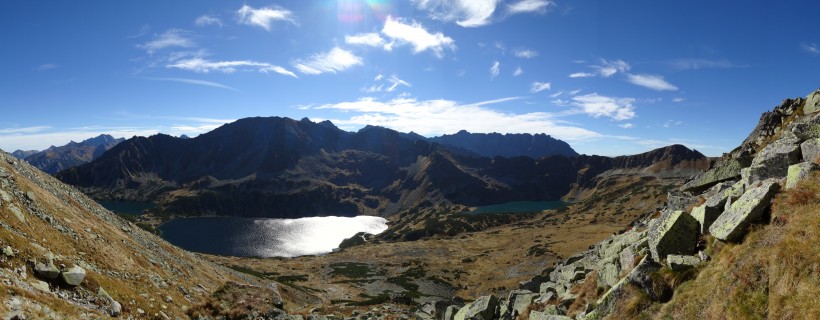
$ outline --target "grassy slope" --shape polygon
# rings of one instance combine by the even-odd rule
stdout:
[[[638,290],[632,290],[620,303],[620,309],[610,318],[621,319],[646,318],[673,319],[820,319],[820,226],[820,174],[815,174],[796,188],[783,192],[775,199],[769,224],[755,226],[741,244],[724,244],[709,238],[712,260],[700,269],[696,277],[677,286],[672,300],[665,304],[654,304],[647,302]]]

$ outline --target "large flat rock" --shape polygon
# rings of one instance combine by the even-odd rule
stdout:
[[[742,195],[737,201],[733,202],[730,208],[719,216],[709,228],[709,233],[721,240],[726,241],[737,242],[741,240],[748,230],[748,227],[750,223],[760,219],[766,209],[770,206],[771,200],[780,189],[780,185],[776,181],[770,180],[766,180],[759,186],[751,188]]]
[[[690,255],[694,253],[696,243],[698,234],[698,223],[696,219],[686,212],[680,211],[671,211],[664,214],[650,225],[649,234],[649,247],[652,257],[656,262],[666,258],[670,254]]]
[[[758,153],[755,157],[750,168],[749,183],[765,180],[771,178],[782,178],[786,176],[788,172],[788,167],[799,162],[801,158],[801,150],[798,139],[781,139],[770,144]]]
[[[702,173],[694,178],[683,186],[683,191],[696,192],[700,192],[709,188],[718,183],[725,181],[734,179],[740,176],[740,171],[744,166],[739,160],[733,159],[723,159],[717,163],[714,167]]]

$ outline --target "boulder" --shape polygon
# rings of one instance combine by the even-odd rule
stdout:
[[[60,275],[60,271],[53,263],[49,258],[49,261],[45,263],[36,263],[34,269],[35,273],[40,276],[47,279],[56,279]]]
[[[5,246],[2,251],[5,256],[8,257],[12,257],[15,255],[14,250],[9,246]]]
[[[789,166],[785,188],[787,189],[791,189],[795,187],[799,181],[803,180],[809,177],[810,173],[818,169],[818,165],[812,162],[805,162]]]
[[[459,307],[458,307],[454,305],[449,305],[445,310],[444,315],[441,320],[453,320],[456,314],[459,310]]]
[[[35,280],[29,284],[35,289],[44,292],[49,293],[50,291],[48,283],[45,282],[40,280]]]
[[[510,302],[510,315],[514,318],[523,313],[529,308],[533,301],[538,295],[538,294],[527,291],[516,290],[510,293],[508,301]]]
[[[629,281],[646,292],[651,300],[656,301],[663,300],[671,293],[661,286],[654,286],[651,274],[657,272],[661,267],[658,263],[653,260],[651,256],[645,256],[626,278]]]
[[[740,176],[740,171],[744,166],[739,159],[723,159],[717,163],[710,169],[700,174],[687,183],[683,187],[684,191],[694,192],[698,193],[709,188],[718,183],[725,181],[732,180]]]
[[[737,198],[741,195],[736,193],[734,188],[728,188],[727,190],[718,193],[709,198],[705,203],[692,209],[691,216],[697,220],[699,224],[699,234],[706,234],[711,225],[724,210],[727,201],[732,201],[728,198]],[[738,188],[743,189],[742,185]]]
[[[752,188],[745,193],[735,202],[731,204],[730,208],[719,216],[710,227],[710,234],[721,240],[735,242],[741,240],[745,234],[750,223],[760,219],[763,214],[770,204],[771,200],[780,188],[779,184],[771,179],[762,183],[762,185]]]
[[[482,296],[475,301],[466,305],[459,310],[454,317],[455,320],[487,320],[496,318],[496,310],[499,305],[499,301],[493,294],[488,296]]]
[[[701,262],[700,258],[696,256],[684,255],[667,255],[667,263],[670,269],[674,271],[679,271],[691,268],[695,266]]]
[[[665,212],[660,218],[653,221],[649,230],[649,247],[651,255],[655,261],[659,261],[663,258],[670,254],[690,254],[694,253],[698,232],[698,222],[689,214],[682,211]]]
[[[559,315],[549,314],[545,312],[537,311],[531,311],[529,317],[530,320],[569,320],[573,319],[563,315]]]
[[[820,89],[815,91],[807,95],[807,96],[804,108],[804,114],[808,114],[820,111]]]
[[[750,184],[771,178],[782,178],[786,176],[788,171],[788,166],[798,163],[801,157],[801,150],[797,139],[781,139],[772,143],[767,146],[756,155],[750,168],[749,179]]]
[[[815,138],[820,138],[820,114],[816,114],[808,117],[807,119],[796,122],[789,125],[789,131],[802,140],[807,140]]]
[[[115,317],[119,316],[121,314],[122,308],[121,304],[114,299],[101,287],[98,290],[98,296],[109,304],[108,312],[110,316]]]
[[[802,153],[803,161],[808,162],[814,162],[820,158],[820,138],[814,138],[805,141],[799,145]]]
[[[76,286],[80,284],[83,280],[85,278],[86,272],[84,269],[78,266],[74,266],[61,272],[62,279],[67,285],[72,286]]]

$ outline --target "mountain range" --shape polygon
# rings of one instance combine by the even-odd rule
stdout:
[[[22,159],[43,171],[52,174],[79,165],[87,163],[97,158],[117,144],[125,140],[124,138],[115,138],[110,135],[104,134],[96,137],[85,140],[78,143],[73,141],[63,146],[56,147],[52,146],[47,149],[42,151],[30,150],[26,151],[18,150],[12,153],[13,156]]]
[[[308,216],[373,214],[388,215],[413,208],[453,204],[475,206],[519,200],[557,200],[567,196],[570,201],[581,197],[584,190],[594,187],[596,176],[609,170],[628,170],[647,175],[690,175],[708,167],[710,160],[698,152],[679,145],[663,148],[639,155],[619,157],[579,156],[565,143],[545,135],[470,134],[463,131],[455,135],[429,139],[380,127],[368,126],[356,132],[343,131],[328,121],[316,123],[307,119],[297,120],[277,117],[259,118],[241,119],[194,138],[182,139],[160,134],[149,137],[136,137],[120,143],[91,163],[68,169],[57,174],[58,179],[75,186],[95,198],[123,201],[144,201],[158,203],[157,212],[191,215],[210,214],[287,218]],[[528,154],[548,154],[534,159]]]

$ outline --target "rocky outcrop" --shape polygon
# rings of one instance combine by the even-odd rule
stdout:
[[[804,113],[808,114],[810,113],[814,113],[820,111],[820,90],[817,90],[807,95],[806,102],[804,109]]]
[[[124,138],[118,138],[116,139],[109,135],[102,135],[76,143],[72,141],[66,145],[57,147],[53,146],[45,150],[26,155],[23,159],[43,171],[52,174],[56,173],[63,170],[90,162],[102,155],[106,151],[125,140]]]
[[[780,188],[779,182],[770,180],[764,182],[759,186],[752,188],[745,193],[735,202],[731,205],[730,209],[720,215],[716,221],[710,226],[709,231],[712,235],[721,240],[728,241],[739,241],[746,234],[749,225],[753,222],[759,220],[765,211],[769,208],[771,200]]]
[[[668,254],[693,254],[697,239],[698,224],[697,220],[689,214],[683,211],[666,211],[662,216],[650,224],[649,233],[649,249],[654,260],[659,261],[664,260]]]
[[[791,165],[788,169],[788,174],[786,180],[785,189],[791,189],[796,187],[798,182],[805,179],[814,171],[820,169],[820,166],[813,162],[804,162],[799,164]]]
[[[464,306],[455,314],[454,319],[457,320],[485,320],[496,319],[497,317],[499,303],[498,298],[493,295],[483,296],[475,301]]]

